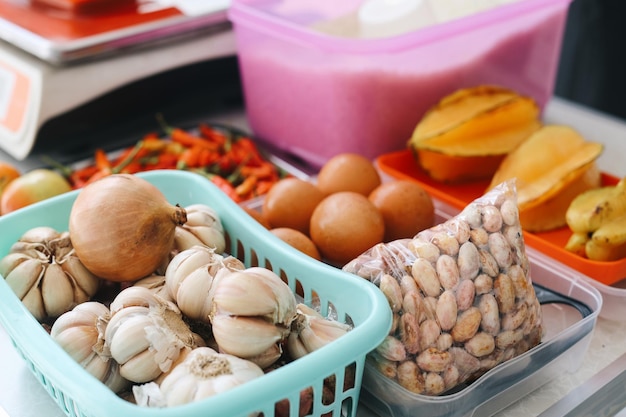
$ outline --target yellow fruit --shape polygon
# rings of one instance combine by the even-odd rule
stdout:
[[[480,86],[472,88],[463,89],[443,98],[437,105],[430,109],[418,124],[408,144],[413,151],[419,164],[432,178],[444,182],[458,182],[489,178],[495,172],[503,158],[541,126],[539,119],[539,108],[533,99],[518,94],[514,91],[494,86]]]
[[[586,233],[595,231],[603,224],[616,218],[626,214],[626,189],[621,182],[621,185],[615,186],[606,186],[590,190],[580,194],[573,200],[566,213],[567,224],[572,231]]]
[[[590,239],[590,236],[586,233],[573,233],[566,243],[565,249],[568,251],[576,254],[583,257],[586,257],[586,247],[587,243]]]
[[[505,181],[517,178],[518,205],[522,208],[545,200],[559,192],[572,181],[580,176],[579,170],[592,163],[599,157],[603,150],[602,144],[585,140],[580,134],[571,127],[558,125],[546,125],[536,132],[505,158],[492,179],[489,189]]]
[[[570,127],[558,125],[546,125],[532,135],[506,157],[494,175],[488,188],[490,189],[507,180],[516,179],[518,202],[522,227],[530,231],[546,231],[566,225],[565,214],[572,201],[578,194],[600,186],[601,176],[595,162],[604,149],[602,144],[585,140],[580,134]]]
[[[552,230],[566,226],[566,213],[571,204],[572,200],[582,193],[594,189],[600,184],[601,178],[601,173],[594,162],[576,171],[566,185],[561,188],[560,191],[553,194],[544,199],[535,199],[533,204],[528,204],[520,208],[519,217],[523,229],[532,232],[543,232]]]

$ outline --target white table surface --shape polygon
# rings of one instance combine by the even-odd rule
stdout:
[[[516,417],[527,417],[539,414],[626,352],[626,321],[610,321],[600,318],[598,322],[588,351],[582,362],[581,366],[563,375],[558,375],[539,389],[501,411],[497,416]],[[5,331],[0,326],[0,405],[5,408],[10,417],[60,417],[65,415],[31,373],[12,345]],[[586,138],[604,143],[607,147],[599,160],[599,166],[603,171],[619,176],[626,176],[626,123],[622,121],[559,99],[553,99],[547,108],[544,117],[545,122],[556,122],[570,125],[579,130]],[[223,116],[221,121],[247,129],[245,118],[239,114]],[[361,405],[358,415],[366,417],[377,417],[373,412]],[[4,158],[0,152],[0,161]]]

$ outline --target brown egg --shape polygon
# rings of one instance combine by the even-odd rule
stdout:
[[[315,259],[321,260],[320,254],[317,248],[311,239],[303,233],[297,230],[285,227],[275,228],[270,230],[271,232],[282,240],[305,254],[310,256]]]
[[[312,240],[319,250],[325,260],[333,264],[342,265],[355,258],[376,244],[382,241],[384,234],[384,223],[383,216],[369,200],[366,196],[355,192],[346,191],[332,194],[328,196],[318,204],[311,217],[310,234]]]
[[[335,156],[328,160],[322,167],[317,178],[317,187],[326,195],[342,191],[351,191],[359,193],[366,196],[381,183],[381,178],[375,166],[370,160],[363,156],[352,153],[343,153]]]
[[[312,183],[308,181],[293,177],[280,180],[274,185],[266,195],[262,209],[262,214],[272,228],[283,227],[289,227],[308,235],[311,214],[317,205],[324,197],[320,190]]]
[[[432,226],[435,219],[434,206],[431,196],[418,184],[412,181],[404,180],[396,180],[383,183],[369,195],[369,200],[376,206],[383,216],[385,225],[385,242],[403,238],[411,238],[421,231]]]

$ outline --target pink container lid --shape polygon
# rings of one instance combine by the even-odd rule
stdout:
[[[229,19],[234,23],[241,23],[258,31],[289,42],[314,45],[327,51],[361,54],[402,51],[443,39],[455,36],[541,9],[553,7],[562,8],[573,0],[521,0],[446,22],[422,28],[415,31],[387,38],[371,39],[359,39],[338,37],[313,30],[307,26],[314,21],[330,20],[355,11],[366,0],[233,0],[228,13]]]

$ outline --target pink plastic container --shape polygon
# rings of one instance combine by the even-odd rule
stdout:
[[[571,0],[521,0],[462,18],[389,37],[370,39],[339,36],[312,29],[312,25],[348,18],[355,13],[364,0],[233,0],[229,13],[236,39],[248,119],[252,130],[257,137],[317,167],[334,155],[343,152],[357,152],[373,159],[381,154],[402,149],[425,111],[446,95],[458,89],[483,84],[498,84],[533,97],[542,107],[552,95],[567,12]]]

